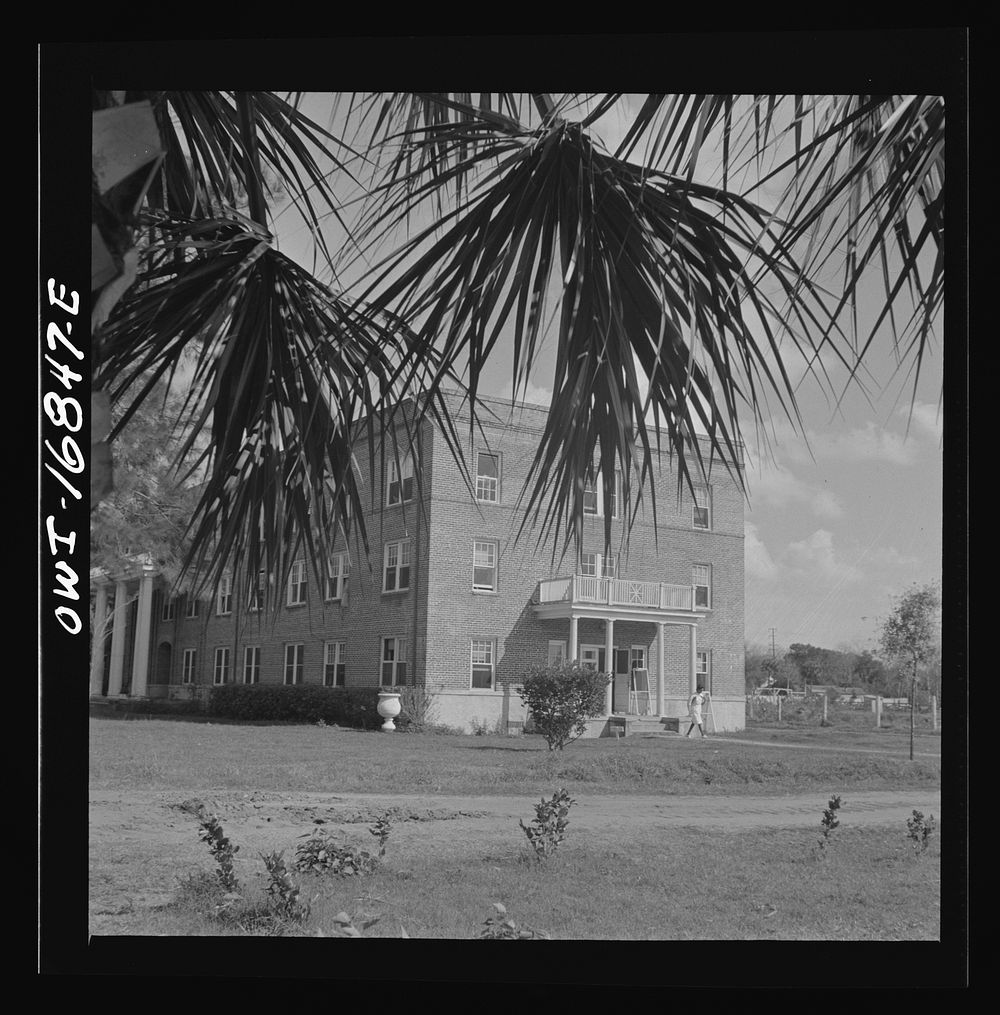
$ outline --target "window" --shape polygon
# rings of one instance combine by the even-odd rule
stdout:
[[[303,683],[303,669],[304,647],[303,643],[285,644],[284,667],[284,685],[299,684]]]
[[[259,683],[260,677],[260,665],[261,653],[260,646],[246,646],[244,650],[243,673],[243,684],[254,684]]]
[[[474,590],[497,591],[497,565],[498,543],[491,541],[474,541],[473,568],[474,572],[473,581]]]
[[[232,582],[230,576],[225,575],[221,578],[217,596],[217,615],[227,615],[232,613]]]
[[[471,640],[471,688],[493,689],[495,665],[495,642],[491,640]]]
[[[696,682],[711,693],[711,679],[712,675],[711,666],[711,650],[698,650],[696,653]]]
[[[258,612],[261,610],[265,592],[265,572],[262,568],[258,573],[256,587],[251,590],[248,606],[249,612]]]
[[[395,457],[391,458],[389,464],[389,482],[387,490],[387,506],[397,505],[413,499],[414,467],[412,455],[408,454],[397,462]]]
[[[166,622],[174,621],[176,613],[176,600],[164,593],[162,601],[161,621]]]
[[[401,637],[385,637],[382,641],[381,674],[381,682],[383,686],[406,685],[406,639]]]
[[[599,516],[604,514],[604,499],[603,480],[599,472],[594,480],[586,480],[584,488],[583,509],[583,514]],[[618,518],[618,506],[621,501],[621,473],[616,469],[614,483],[611,495],[610,508],[611,517]]]
[[[549,640],[548,645],[547,664],[550,668],[561,664],[565,661],[567,644],[565,641],[555,640]]]
[[[695,607],[711,608],[711,566],[699,564],[692,567],[692,584],[694,588],[694,603]]]
[[[711,488],[707,486],[693,486],[692,526],[697,529],[709,530],[711,526]]]
[[[199,600],[194,596],[189,594],[187,598],[186,612],[185,615],[187,619],[196,619],[199,615]]]
[[[228,683],[229,678],[230,654],[229,647],[219,647],[215,649],[214,662],[213,683],[217,685]]]
[[[347,552],[342,552],[333,555],[328,563],[328,574],[326,582],[325,597],[326,601],[333,601],[342,600],[346,592],[350,570],[350,560]]]
[[[580,574],[593,577],[608,577],[613,578],[617,576],[617,555],[604,555],[593,553],[581,553]]]
[[[192,684],[195,682],[197,658],[197,651],[194,649],[185,649],[183,653],[182,672],[182,679],[184,684]]]
[[[586,515],[599,515],[598,495],[599,491],[594,482],[588,481],[585,483],[583,499],[583,513]]]
[[[477,458],[476,499],[483,502],[499,503],[500,458],[498,454],[479,452]]]
[[[629,671],[637,669],[646,669],[646,648],[643,646],[631,646],[629,658]]]
[[[384,553],[384,579],[383,592],[388,592],[404,590],[409,588],[410,574],[410,543],[408,539],[396,542],[386,543]]]
[[[286,602],[288,606],[300,605],[306,603],[306,567],[304,561],[297,561],[292,566],[289,576]]]
[[[346,683],[346,641],[329,641],[325,643],[324,656],[324,685],[331,687],[343,687]]]

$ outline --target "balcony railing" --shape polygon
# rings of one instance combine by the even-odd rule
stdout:
[[[564,602],[586,604],[597,604],[645,609],[693,611],[694,605],[694,586],[689,586],[615,578],[575,575],[540,581],[538,588],[538,604]]]

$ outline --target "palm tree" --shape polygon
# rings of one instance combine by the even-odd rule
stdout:
[[[626,511],[637,512],[662,439],[676,455],[682,484],[706,466],[696,431],[706,432],[712,459],[736,461],[741,411],[762,425],[775,409],[798,421],[788,357],[803,356],[822,380],[821,352],[832,351],[855,374],[874,342],[887,332],[918,372],[943,301],[944,102],[935,96],[762,96],[648,95],[635,102],[620,94],[400,93],[341,97],[335,134],[303,113],[301,94],[128,92],[125,101],[149,101],[159,129],[164,157],[124,201],[102,194],[95,203],[106,237],[125,224],[119,251],[137,254],[136,278],[98,333],[93,382],[122,409],[116,431],[192,349],[196,364],[183,418],[186,455],[205,432],[208,449],[189,464],[205,470],[205,491],[191,521],[191,567],[211,581],[235,555],[253,576],[262,566],[283,573],[303,546],[318,571],[334,532],[352,525],[367,550],[361,493],[351,458],[360,433],[372,437],[408,396],[418,396],[407,427],[427,414],[440,426],[463,469],[462,447],[441,388],[461,386],[474,412],[483,369],[501,341],[512,346],[514,395],[524,388],[548,332],[557,345],[551,414],[521,498],[539,539],[561,532],[568,547],[583,523],[583,481],[595,460],[608,488],[620,470]],[[316,239],[316,265],[309,271],[275,248],[274,192],[285,193]],[[867,333],[859,332],[855,297],[873,271],[885,287],[881,314]],[[610,151],[599,141],[609,117],[627,115],[621,142]],[[834,293],[826,279],[837,256],[844,272]],[[331,248],[323,233],[334,222],[344,240]],[[95,94],[95,109],[113,103],[110,93]]]

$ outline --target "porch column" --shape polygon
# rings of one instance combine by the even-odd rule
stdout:
[[[689,625],[690,635],[690,668],[689,672],[690,676],[689,682],[690,696],[693,696],[697,690],[697,641],[696,632],[697,628],[695,624]]]
[[[98,586],[96,598],[91,655],[90,678],[90,696],[100,696],[102,690],[105,641],[104,637],[107,618],[107,586],[102,584]]]
[[[124,660],[126,618],[127,588],[126,581],[117,581],[116,586],[113,629],[112,634],[110,668],[108,693],[109,697],[121,694]]]
[[[573,662],[577,661],[578,655],[578,618],[574,615],[570,615],[570,626],[568,652],[568,662]]]
[[[614,619],[606,618],[605,658],[607,670],[612,679],[607,685],[605,693],[605,703],[604,714],[609,717],[612,713],[613,699],[613,683],[615,666],[613,653],[614,639]]]
[[[666,623],[657,623],[657,710],[658,716],[662,718],[665,713],[665,629]]]
[[[143,697],[147,694],[148,673],[150,650],[151,622],[153,591],[153,575],[144,573],[139,584],[131,689],[131,696]]]

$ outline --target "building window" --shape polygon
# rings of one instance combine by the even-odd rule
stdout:
[[[595,479],[585,481],[583,505],[583,514],[588,515],[602,516],[604,512],[604,494],[602,477],[599,472]],[[617,519],[621,495],[621,473],[616,469],[614,483],[611,495],[610,510],[610,516]]]
[[[265,585],[266,581],[265,572],[263,569],[258,571],[256,587],[251,590],[248,605],[248,612],[260,612],[265,595]]]
[[[324,658],[324,685],[331,687],[344,687],[346,683],[346,641],[329,641],[325,643]]]
[[[631,646],[629,658],[629,672],[638,669],[646,669],[646,648],[643,646]]]
[[[491,640],[471,640],[471,688],[492,689],[494,684],[495,664],[495,642]]]
[[[692,524],[694,528],[704,530],[711,530],[711,488],[707,486],[696,486],[693,489]]]
[[[381,668],[381,682],[383,686],[406,685],[406,639],[402,637],[384,637],[382,641]]]
[[[477,456],[476,500],[491,503],[499,503],[500,461],[499,455],[480,451]]]
[[[225,575],[221,578],[217,596],[217,614],[221,616],[231,614],[232,610],[232,581],[230,576]]]
[[[182,670],[182,680],[184,684],[192,684],[195,682],[197,659],[197,649],[186,649],[183,651]]]
[[[413,500],[414,466],[412,454],[406,454],[399,462],[394,456],[389,463],[389,481],[387,491],[387,505],[392,506]]]
[[[185,615],[187,619],[194,619],[198,618],[200,610],[199,605],[199,601],[194,595],[189,594],[187,598],[186,611]]]
[[[243,673],[243,684],[254,684],[259,683],[260,677],[260,667],[261,651],[260,646],[246,646],[244,650]]]
[[[408,539],[396,542],[386,543],[384,553],[384,579],[383,592],[390,592],[408,589],[410,581],[410,543]]]
[[[162,602],[161,621],[166,622],[174,621],[176,613],[176,600],[164,593]]]
[[[617,555],[605,555],[593,553],[581,553],[580,574],[585,576],[596,577],[607,577],[612,578],[617,577]]]
[[[694,603],[695,607],[711,608],[711,565],[698,564],[692,566],[692,584],[694,588]]]
[[[286,601],[288,606],[300,605],[306,603],[306,566],[304,561],[298,561],[293,564],[289,575]]]
[[[548,642],[547,667],[553,667],[561,665],[565,661],[567,646],[566,641],[558,640],[551,640]]]
[[[303,671],[304,645],[299,643],[285,645],[284,664],[284,685],[300,684],[303,682]]]
[[[586,481],[585,483],[583,499],[583,513],[586,515],[599,515],[599,489],[594,482]]]
[[[698,650],[696,653],[696,683],[711,693],[711,685],[712,673],[711,662],[711,650]]]
[[[346,592],[350,570],[350,560],[347,552],[333,554],[328,564],[328,573],[326,581],[325,596],[326,601],[335,601],[342,600]]]
[[[213,683],[217,685],[224,684],[229,681],[230,651],[229,647],[218,647],[215,649],[214,660]]]
[[[498,543],[491,541],[474,541],[473,586],[474,590],[491,591],[497,591],[497,567]]]

